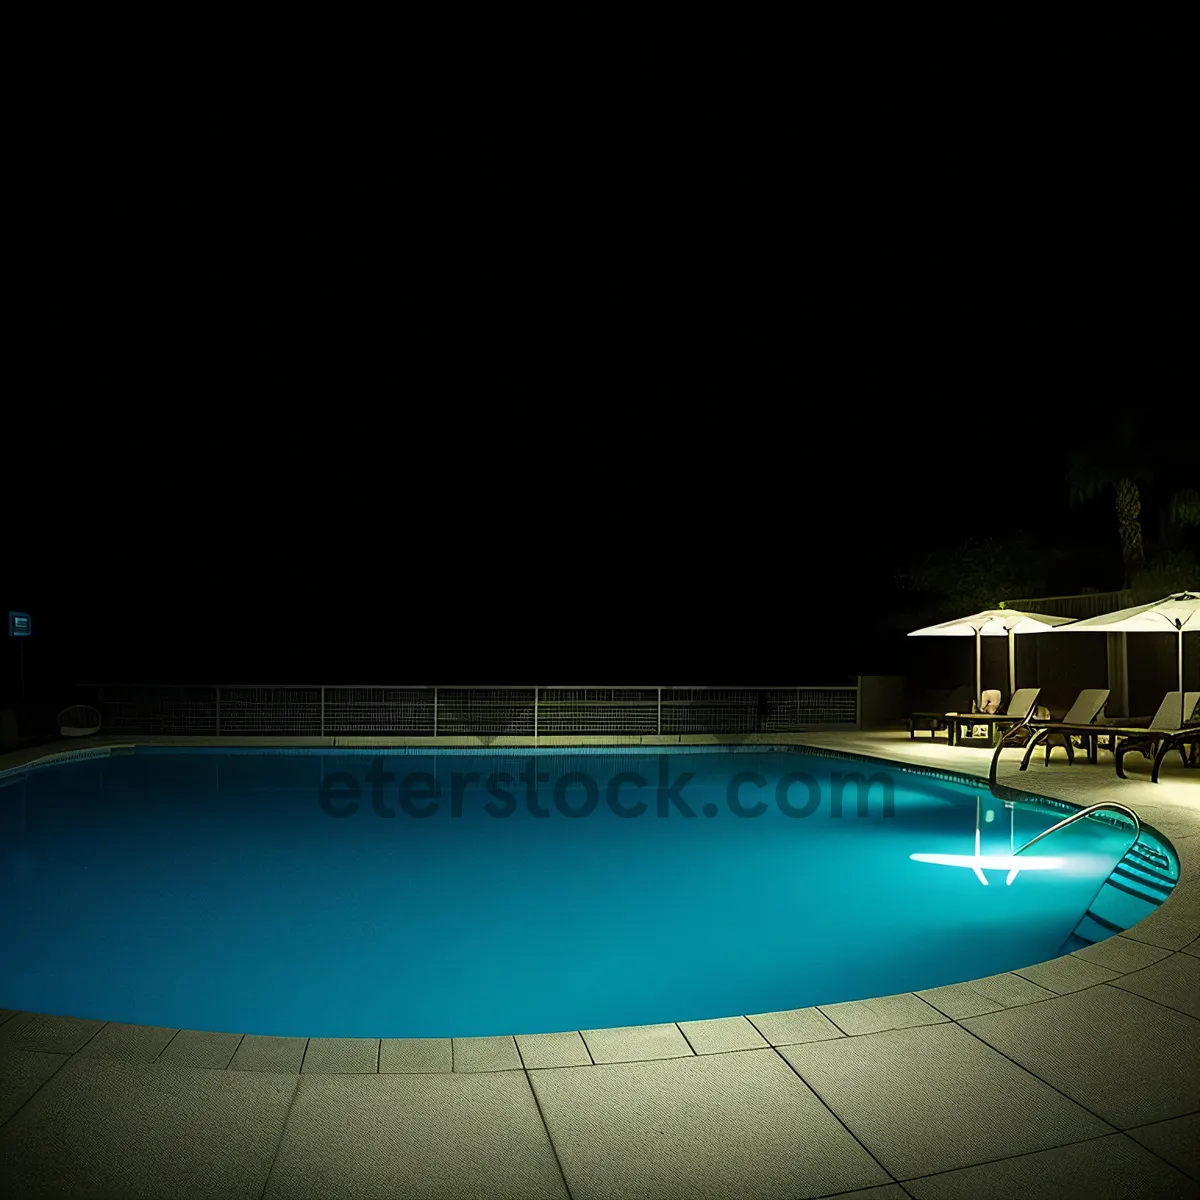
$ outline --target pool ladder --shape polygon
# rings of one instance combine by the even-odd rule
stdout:
[[[1100,810],[1109,809],[1120,811],[1132,819],[1135,832],[1134,842],[1130,845],[1136,845],[1140,837],[1141,829],[1140,819],[1131,808],[1116,802],[1106,801],[1088,806],[1073,813],[1061,821],[1040,833],[1017,849],[1013,851],[1013,856],[1017,855],[1053,833]]]

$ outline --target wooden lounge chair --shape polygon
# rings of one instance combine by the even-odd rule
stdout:
[[[1178,750],[1184,765],[1188,765],[1188,756],[1185,750],[1186,740],[1175,741],[1174,736],[1184,731],[1194,723],[1200,724],[1200,692],[1185,692],[1181,706],[1179,691],[1168,692],[1154,717],[1146,728],[1105,729],[1102,736],[1111,738],[1107,747],[1114,753],[1117,776],[1126,779],[1123,762],[1126,753],[1135,752],[1156,763],[1153,782],[1157,782],[1158,769],[1161,765],[1160,750],[1165,742],[1172,742],[1167,747],[1168,754],[1172,749]],[[1196,743],[1192,742],[1193,752]]]
[[[1048,765],[1053,745],[1062,745],[1066,750],[1069,764],[1074,762],[1073,736],[1080,736],[1088,750],[1090,761],[1095,761],[1097,735],[1104,732],[1105,727],[1094,724],[1108,702],[1110,689],[1083,689],[1061,721],[1032,719],[1005,732],[1000,741],[1000,746],[1021,744],[1015,739],[1030,729],[1034,730],[1026,743],[1026,751],[1019,769],[1026,770],[1034,749],[1040,744],[1045,747],[1045,760]]]
[[[963,740],[962,729],[983,726],[987,729],[987,741],[990,745],[997,730],[1004,730],[1027,720],[1034,712],[1041,688],[1023,688],[1014,692],[1004,713],[988,712],[965,714],[949,718],[949,731],[948,736],[950,744],[958,744]]]
[[[914,712],[910,717],[909,726],[910,739],[914,739],[917,730],[928,730],[932,739],[941,730],[949,730],[948,720],[951,715],[970,711],[974,706],[974,687],[962,686],[952,691],[945,709],[937,712],[931,711]]]

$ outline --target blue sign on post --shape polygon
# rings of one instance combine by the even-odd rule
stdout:
[[[31,619],[30,614],[10,611],[8,615],[8,628],[9,636],[16,637],[26,637],[31,636]]]

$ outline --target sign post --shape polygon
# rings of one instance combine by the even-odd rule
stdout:
[[[31,619],[29,614],[20,612],[8,611],[8,633],[10,637],[21,639],[31,636]],[[20,704],[23,710],[25,703],[25,687],[23,657],[23,641],[18,641],[17,646],[18,651],[20,686]]]

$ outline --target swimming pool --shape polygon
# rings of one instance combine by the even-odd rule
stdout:
[[[1147,830],[1131,850],[1132,828],[1118,820],[1080,820],[1027,852],[1016,877],[987,865],[978,876],[962,858],[996,863],[1071,810],[1036,798],[1008,806],[980,787],[884,763],[760,747],[641,751],[253,751],[138,748],[17,773],[0,783],[0,914],[5,949],[0,1003],[11,1008],[165,1027],[295,1036],[432,1037],[547,1032],[753,1014],[918,990],[1037,963],[1133,924],[1164,900],[1179,872],[1171,847]]]

